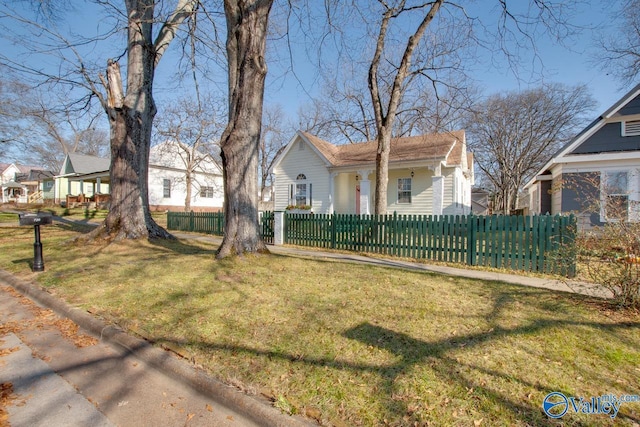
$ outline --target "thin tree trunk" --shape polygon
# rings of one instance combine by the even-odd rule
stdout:
[[[376,176],[375,207],[374,211],[376,215],[381,215],[386,214],[387,210],[388,178],[388,168],[390,149],[390,144],[391,138],[387,131],[386,133],[378,133],[378,148],[376,156]]]
[[[227,51],[229,66],[229,122],[221,139],[221,155],[223,164],[225,228],[223,240],[218,253],[218,258],[223,258],[230,255],[268,251],[260,234],[258,211],[258,170],[260,137],[265,79],[267,68],[264,57],[266,46],[266,35],[269,13],[274,0],[257,0],[251,1],[225,0],[224,4],[227,21]]]
[[[185,212],[189,212],[191,209],[192,187],[193,175],[191,163],[187,167],[185,178],[186,191],[185,200]],[[189,157],[189,163],[193,160]]]

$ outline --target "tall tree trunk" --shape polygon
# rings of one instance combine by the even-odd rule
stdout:
[[[225,0],[224,4],[227,23],[227,51],[229,66],[229,122],[221,138],[221,155],[223,164],[225,228],[223,240],[217,258],[223,258],[230,255],[268,251],[260,234],[258,211],[258,169],[260,137],[265,80],[267,69],[265,55],[268,19],[273,0]]]
[[[174,237],[156,223],[150,214],[148,194],[148,169],[153,119],[156,113],[156,107],[152,96],[155,68],[183,21],[194,12],[198,0],[179,0],[175,10],[164,23],[158,34],[154,44],[153,33],[154,11],[156,0],[125,0],[128,20],[126,96],[118,62],[109,60],[107,66],[107,79],[103,81],[107,94],[106,100],[95,90],[109,118],[111,133],[111,156],[110,177],[111,207],[103,224],[91,236],[106,236],[111,239],[172,238]]]
[[[406,89],[405,82],[409,72],[413,54],[425,32],[437,13],[444,0],[436,0],[431,3],[426,3],[422,7],[430,7],[415,32],[408,38],[400,64],[396,71],[390,91],[390,96],[385,106],[379,85],[379,68],[385,48],[386,37],[390,23],[402,13],[411,10],[411,6],[405,8],[405,2],[401,1],[396,7],[389,7],[385,2],[381,2],[386,8],[381,21],[374,54],[369,68],[368,79],[368,84],[373,106],[376,125],[378,146],[376,160],[375,214],[379,215],[386,214],[387,204],[388,174],[388,165],[393,127],[396,118],[398,107]]]

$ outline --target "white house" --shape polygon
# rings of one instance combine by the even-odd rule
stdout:
[[[224,199],[222,168],[212,155],[181,148],[176,142],[168,141],[151,147],[149,166],[149,202],[152,209],[161,210],[183,210],[186,204],[187,186],[187,169],[191,166],[192,171],[191,186],[190,209],[196,211],[215,211],[222,210]]]
[[[625,220],[640,221],[640,85],[637,85],[557,152],[525,186],[529,196],[529,209],[532,214],[545,214],[574,213],[578,214],[580,228],[587,228],[611,221]]]
[[[53,184],[51,178],[54,173],[46,171],[42,167],[13,164],[0,163],[0,201],[4,203],[8,202],[27,203],[43,203],[53,192]]]
[[[373,214],[375,188],[375,162],[377,147],[377,141],[343,145],[335,145],[300,130],[291,140],[286,148],[273,165],[275,194],[274,209],[278,211],[296,207],[308,208],[315,213]],[[445,214],[468,214],[471,208],[471,188],[474,179],[472,155],[467,152],[464,130],[392,139],[388,178],[387,211],[402,214],[440,215]]]
[[[155,210],[184,210],[186,201],[186,181],[188,158],[193,156],[190,208],[196,211],[217,211],[222,209],[224,197],[222,172],[218,164],[211,155],[198,152],[188,154],[174,142],[165,142],[151,148],[148,175],[148,190],[150,209]],[[84,195],[80,201],[108,199],[109,183],[110,159],[76,154],[68,154],[59,175],[56,178],[57,200],[78,200],[78,195]]]

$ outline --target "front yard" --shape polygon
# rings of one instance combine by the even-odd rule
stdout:
[[[42,227],[46,272],[31,274],[28,263],[33,255],[33,230],[29,227],[0,227],[0,268],[41,284],[61,298],[159,344],[174,349],[209,371],[212,375],[247,392],[265,395],[283,411],[305,415],[327,425],[529,425],[554,424],[543,412],[542,400],[551,392],[588,399],[607,394],[640,395],[640,314],[628,311],[611,311],[602,301],[538,289],[392,269],[272,255],[215,261],[215,245],[193,240],[75,246],[65,242],[79,233],[71,225],[57,225]],[[577,414],[570,410],[556,425],[637,425],[640,421],[640,402],[622,404],[615,420],[605,414]]]

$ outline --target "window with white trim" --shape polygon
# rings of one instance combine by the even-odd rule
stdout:
[[[170,198],[171,196],[171,180],[169,179],[163,179],[163,198]]]
[[[622,124],[622,136],[640,136],[640,120],[632,120],[628,121],[623,121]]]
[[[618,220],[627,221],[629,217],[629,173],[626,171],[606,171],[604,174],[604,185],[603,190],[604,220]]]
[[[398,204],[410,204],[412,201],[411,197],[412,179],[410,178],[398,178]]]
[[[306,176],[303,174],[299,174],[296,179],[296,183],[290,186],[290,204],[297,206],[312,206],[312,184],[308,182]]]
[[[209,186],[202,186],[200,189],[200,197],[203,198],[213,198],[214,196],[214,188]]]

